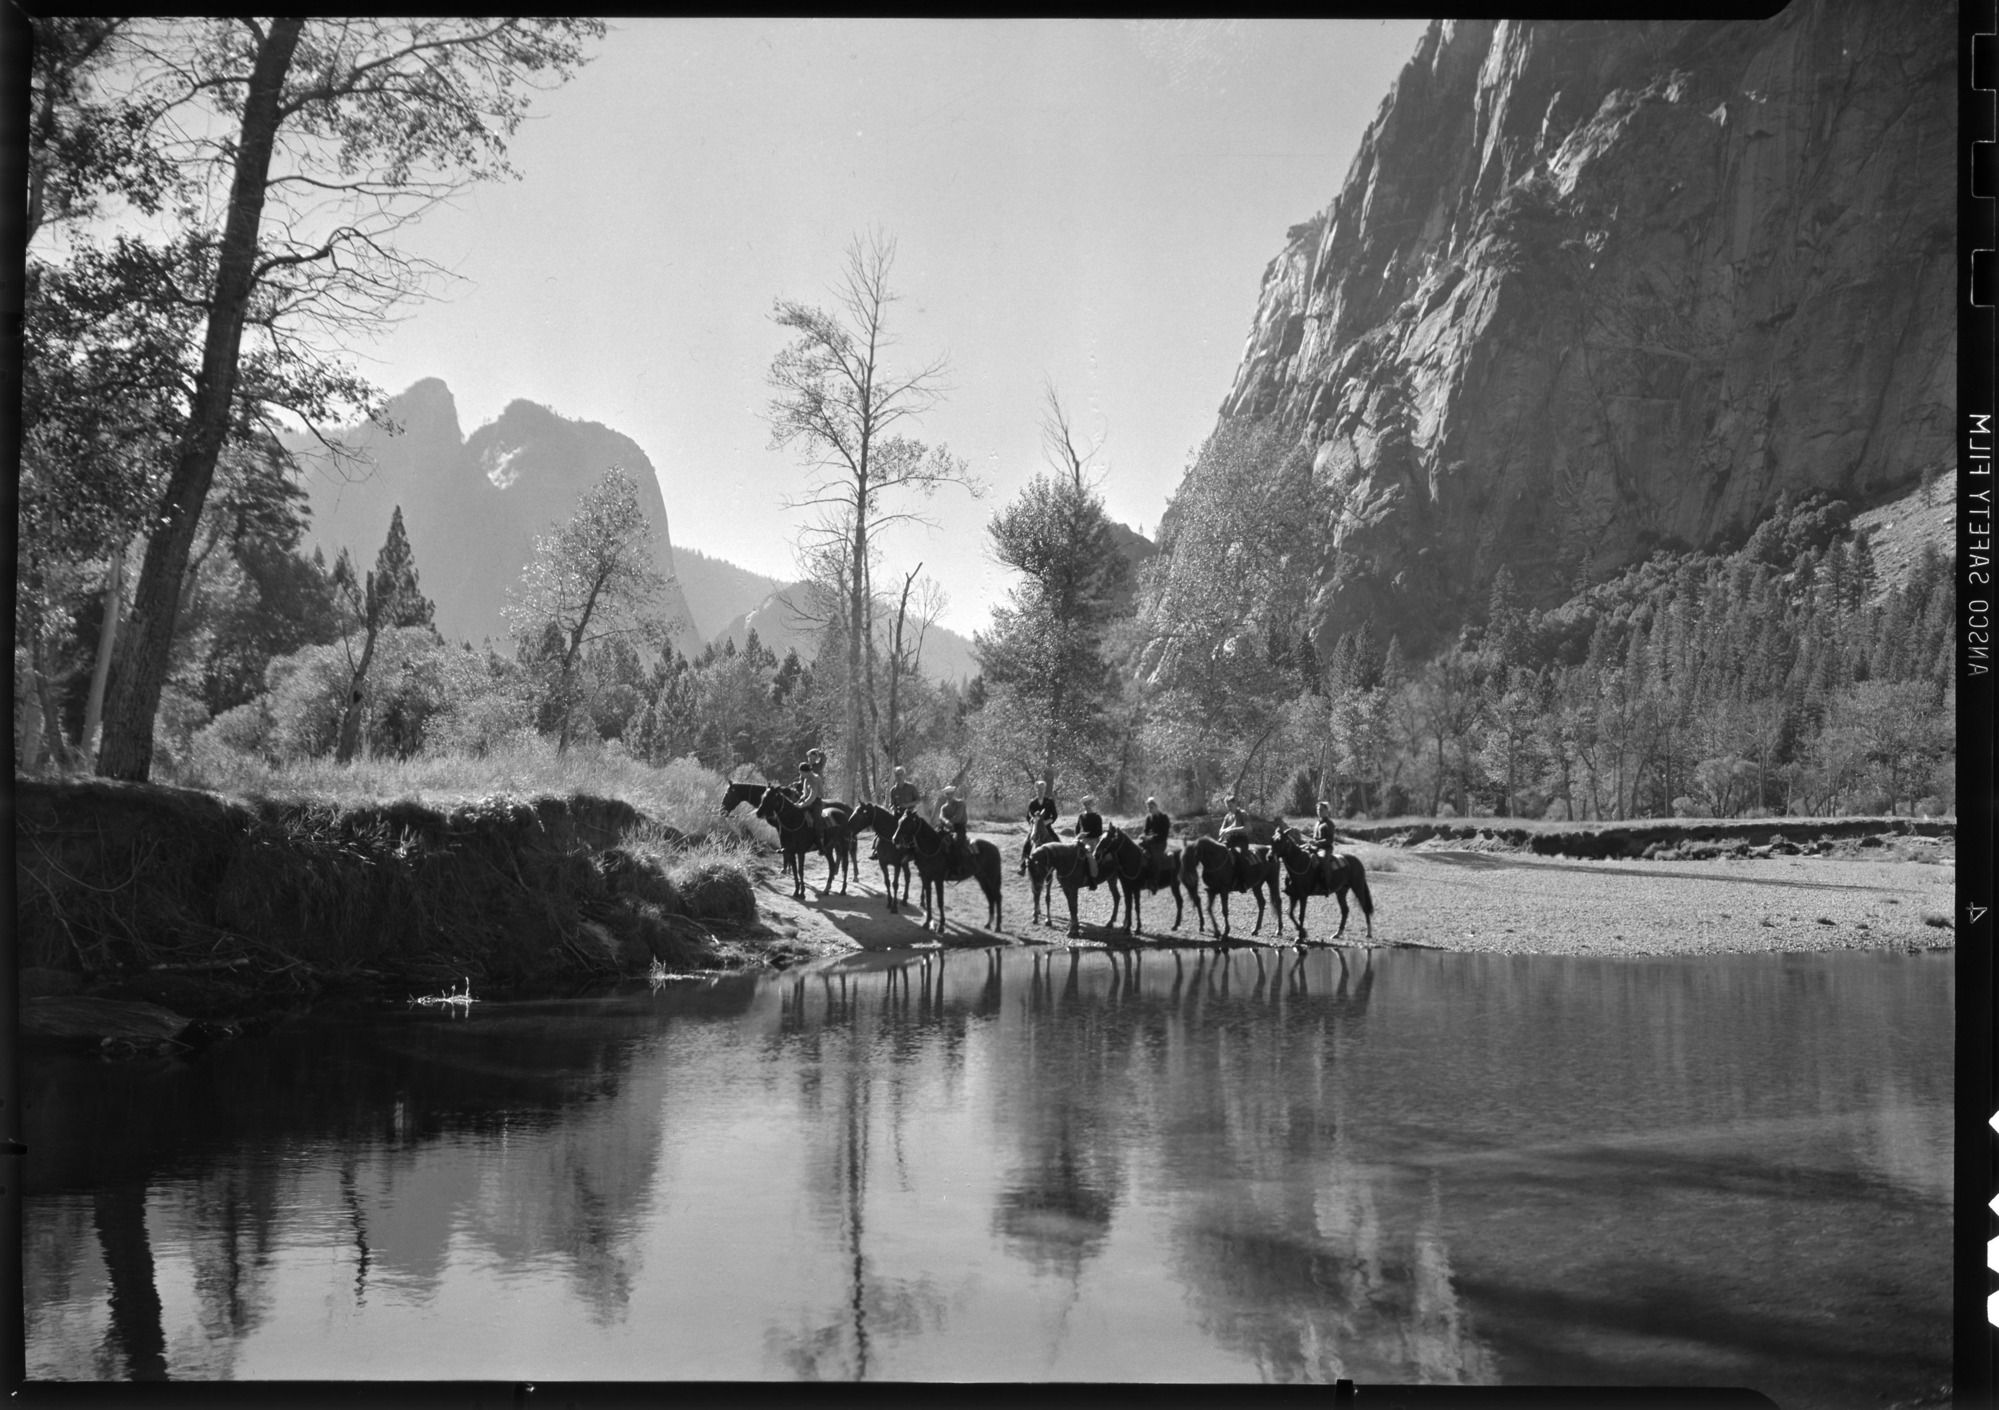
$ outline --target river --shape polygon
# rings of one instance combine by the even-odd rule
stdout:
[[[123,1062],[31,1053],[21,1075],[29,1150],[23,1204],[27,1368],[31,1378],[875,1379],[1575,1383],[1753,1386],[1787,1407],[1874,1406],[1922,1393],[1950,1376],[1953,957],[1880,952],[1610,960],[1392,950],[1142,953],[1007,950],[848,957],[801,972],[681,982],[605,996],[306,1020],[187,1059]]]

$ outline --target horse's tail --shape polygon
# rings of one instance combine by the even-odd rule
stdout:
[[[1358,857],[1350,857],[1348,861],[1351,868],[1351,884],[1365,917],[1371,920],[1372,912],[1372,901],[1363,866]]]

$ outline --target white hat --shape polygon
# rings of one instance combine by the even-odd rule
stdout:
[[[1157,799],[1153,797],[1147,797],[1146,804],[1149,809],[1157,809],[1158,806]]]
[[[903,775],[905,771],[904,766],[895,766],[893,771],[895,775],[899,776]]]
[[[1095,802],[1095,795],[1085,795],[1081,800],[1084,807],[1093,807]]]

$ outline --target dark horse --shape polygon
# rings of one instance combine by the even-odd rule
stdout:
[[[865,827],[872,828],[876,836],[876,858],[881,868],[888,911],[895,914],[898,907],[898,889],[896,883],[899,878],[901,903],[906,905],[911,866],[911,854],[895,845],[893,837],[900,818],[898,813],[874,803],[865,801],[856,806],[851,821],[855,833]]]
[[[1367,923],[1368,936],[1372,939],[1372,899],[1361,862],[1350,854],[1323,856],[1306,850],[1288,829],[1279,829],[1273,839],[1272,852],[1283,861],[1287,874],[1283,885],[1299,943],[1305,942],[1305,912],[1308,899],[1315,895],[1332,895],[1339,903],[1342,918],[1334,939],[1342,935],[1350,914],[1345,894],[1351,889],[1355,894]]]
[[[805,892],[804,859],[814,851],[826,858],[828,869],[827,881],[820,889],[822,895],[830,891],[837,874],[845,895],[853,850],[852,838],[847,826],[847,809],[830,804],[823,805],[826,816],[823,843],[809,813],[783,789],[773,786],[766,789],[756,814],[778,831],[786,872],[794,878],[793,897],[803,899]]]
[[[1181,852],[1181,881],[1196,898],[1197,926],[1204,912],[1194,885],[1197,876],[1206,893],[1206,929],[1215,927],[1212,909],[1217,896],[1222,900],[1223,919],[1218,932],[1226,939],[1230,934],[1228,899],[1231,893],[1247,891],[1255,896],[1259,913],[1251,934],[1259,934],[1264,917],[1266,891],[1280,939],[1283,934],[1283,915],[1279,900],[1280,862],[1265,848],[1247,849],[1247,867],[1235,849],[1215,839],[1203,836],[1190,839]]]
[[[1001,860],[998,847],[983,838],[972,842],[969,863],[949,845],[952,839],[937,830],[912,809],[901,813],[891,840],[896,847],[910,854],[922,882],[922,901],[925,914],[924,927],[928,928],[932,914],[930,899],[934,888],[937,900],[935,915],[937,932],[944,933],[944,883],[976,879],[988,902],[987,929],[997,931],[1001,923]]]
[[[1051,879],[1060,884],[1067,901],[1070,919],[1068,938],[1078,938],[1081,933],[1077,910],[1078,892],[1108,884],[1113,904],[1109,923],[1115,923],[1119,907],[1118,876],[1100,854],[1096,875],[1092,875],[1081,843],[1055,841],[1036,846],[1027,858],[1035,907],[1034,920],[1054,924],[1052,897],[1044,913],[1042,901]]]
[[[1047,818],[1034,818],[1029,831],[1029,835],[1023,843],[1017,875],[1027,872],[1029,857],[1035,848],[1046,843],[1055,842],[1060,840],[1053,824]]]
[[[721,811],[726,814],[742,803],[749,803],[754,809],[760,806],[770,785],[744,782],[731,782],[725,791],[721,805]]]
[[[1099,861],[1115,871],[1126,915],[1126,928],[1129,933],[1143,933],[1139,915],[1140,890],[1156,894],[1162,887],[1171,888],[1176,907],[1175,920],[1170,928],[1177,930],[1183,917],[1180,849],[1158,850],[1147,847],[1115,826],[1109,826],[1099,850]],[[1111,924],[1116,924],[1117,911],[1114,907]]]

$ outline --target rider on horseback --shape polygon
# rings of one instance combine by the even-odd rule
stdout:
[[[1330,803],[1324,799],[1317,803],[1317,820],[1314,826],[1313,842],[1321,872],[1329,871],[1332,865],[1333,849],[1336,839],[1336,831]]]
[[[827,846],[823,806],[823,772],[826,760],[822,749],[814,747],[809,749],[805,760],[800,763],[797,787],[800,805],[811,817],[821,851]]]
[[[1076,827],[1076,836],[1079,849],[1087,859],[1092,882],[1098,877],[1098,865],[1097,850],[1104,836],[1104,820],[1094,809],[1095,796],[1085,796],[1081,801],[1081,808]]]
[[[900,811],[917,806],[920,802],[920,791],[915,783],[906,778],[904,766],[896,766],[893,771],[895,780],[889,792],[888,799],[891,810]]]
[[[956,852],[953,858],[954,866],[966,865],[970,852],[967,830],[966,804],[957,797],[955,785],[946,785],[939,795],[937,805],[937,821],[940,831],[946,832],[955,842]]]
[[[1050,781],[1045,780],[1037,784],[1037,794],[1030,799],[1026,813],[1031,824],[1045,821],[1052,832],[1059,814],[1059,806],[1053,794]]]
[[[1246,866],[1250,860],[1247,849],[1250,842],[1250,826],[1254,818],[1243,805],[1239,796],[1232,793],[1226,800],[1229,810],[1224,816],[1218,836],[1221,841],[1232,849],[1239,863]]]
[[[1028,835],[1021,852],[1020,871],[1025,871],[1029,855],[1037,844],[1054,838],[1056,821],[1059,815],[1059,808],[1052,792],[1051,780],[1043,780],[1036,785],[1037,791],[1028,804],[1026,814],[1029,821]]]
[[[1170,836],[1172,822],[1170,816],[1160,808],[1156,798],[1148,797],[1146,803],[1148,811],[1144,821],[1141,838],[1141,845],[1155,854],[1163,854]]]

